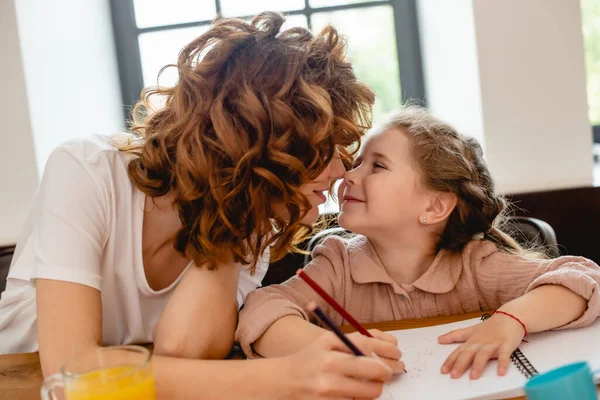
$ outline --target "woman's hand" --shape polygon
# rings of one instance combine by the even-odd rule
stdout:
[[[279,359],[286,364],[282,369],[283,374],[280,383],[284,385],[286,394],[282,398],[299,400],[308,399],[376,399],[382,392],[384,383],[390,381],[393,375],[392,369],[377,357],[357,357],[350,353],[346,346],[333,333],[327,332],[319,337],[314,343],[292,355]],[[374,354],[374,350],[370,343],[376,343],[374,339],[359,335],[350,335],[352,342],[365,354]]]
[[[512,352],[517,349],[525,334],[523,327],[517,321],[510,317],[502,314],[495,314],[484,322],[468,328],[455,330],[443,335],[438,338],[439,343],[444,344],[463,342],[459,347],[452,352],[441,367],[441,373],[446,374],[450,373],[452,378],[459,378],[471,365],[470,378],[477,379],[481,376],[487,362],[492,359],[498,359],[498,375],[505,375],[508,368]]]

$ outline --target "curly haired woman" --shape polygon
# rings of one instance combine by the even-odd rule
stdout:
[[[331,26],[315,36],[303,27],[280,31],[284,18],[280,14],[265,12],[249,22],[236,19],[219,19],[209,30],[182,49],[176,65],[180,77],[175,87],[149,89],[135,107],[132,133],[109,137],[99,135],[62,144],[51,155],[17,248],[0,305],[0,353],[39,351],[44,375],[54,374],[65,360],[104,345],[154,342],[153,366],[159,398],[247,399],[376,398],[401,361],[393,339],[379,332],[376,339],[353,338],[364,351],[387,359],[356,357],[346,353],[337,338],[326,334],[305,350],[280,359],[249,361],[205,361],[224,358],[232,347],[238,312],[247,294],[259,286],[270,260],[281,258],[311,227],[332,181],[344,175],[344,163],[351,157],[350,146],[356,145],[368,126],[374,96],[371,90],[357,80],[345,56],[344,41]],[[150,100],[155,94],[165,101],[162,107],[153,111]]]

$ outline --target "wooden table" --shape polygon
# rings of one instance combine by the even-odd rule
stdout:
[[[43,381],[38,353],[23,353],[25,354],[0,355],[0,400],[40,400],[40,390],[42,379]]]
[[[38,353],[24,353],[26,354],[0,355],[0,400],[40,400],[39,391],[42,380],[42,375],[40,366]],[[374,328],[382,330],[395,330],[415,328],[437,325],[454,322],[481,316],[483,312],[472,313],[454,316],[446,316],[371,324],[365,325],[369,329]],[[346,331],[352,331],[347,327],[342,327]],[[525,399],[521,397],[517,399]]]

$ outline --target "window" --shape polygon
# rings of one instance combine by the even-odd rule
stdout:
[[[600,3],[596,0],[581,0],[582,16],[582,21],[584,38],[587,78],[587,86],[589,110],[589,117],[593,127],[595,143],[600,143]]]
[[[424,100],[424,87],[419,46],[415,0],[181,0],[111,0],[111,7],[121,81],[123,102],[126,108],[131,107],[138,98],[143,87],[156,85],[159,72],[164,65],[175,63],[178,52],[183,46],[206,30],[218,13],[226,17],[248,17],[265,10],[277,10],[287,15],[287,26],[304,26],[316,32],[330,23],[349,38],[349,56],[352,60],[357,76],[375,90],[377,98],[374,110],[374,119],[399,106],[404,99]],[[176,70],[167,68],[160,78],[160,84],[166,86],[174,84],[177,78]]]

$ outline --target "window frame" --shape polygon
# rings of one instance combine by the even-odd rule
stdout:
[[[326,12],[391,5],[393,9],[402,98],[403,102],[410,100],[425,105],[425,87],[420,46],[416,0],[381,0],[315,8],[310,7],[309,0],[305,0],[303,9],[285,12],[284,15],[305,15],[310,29],[312,14],[320,12]],[[213,20],[207,20],[142,28],[138,28],[135,21],[134,0],[110,0],[110,4],[121,88],[121,94],[126,116],[129,116],[131,108],[139,98],[141,92],[144,86],[141,59],[138,36],[143,33],[202,26],[210,24]],[[222,10],[220,0],[214,0],[217,14]]]

